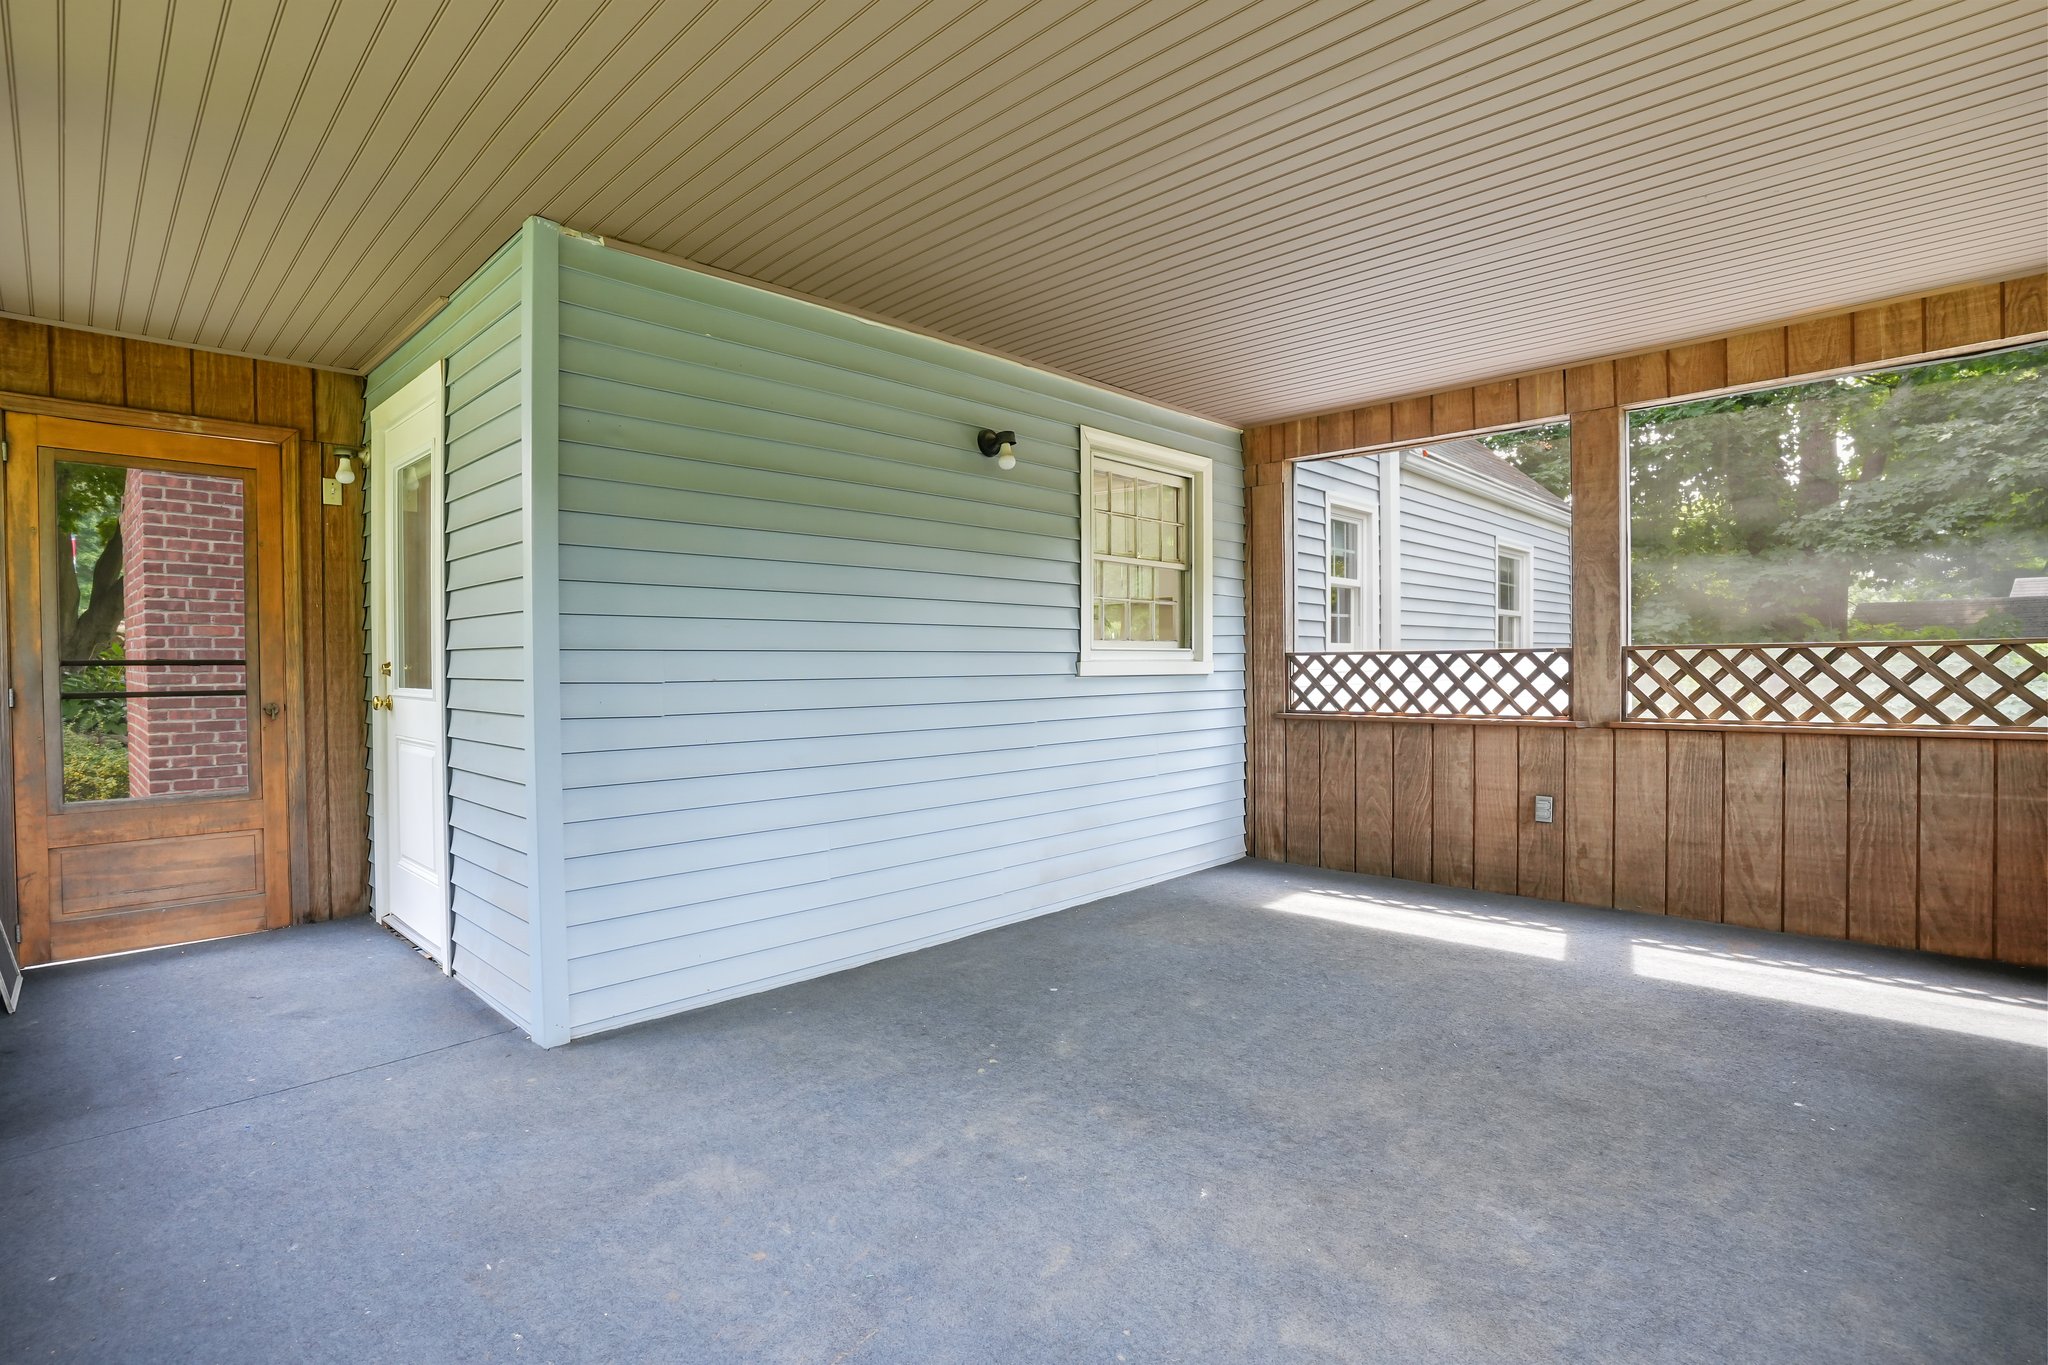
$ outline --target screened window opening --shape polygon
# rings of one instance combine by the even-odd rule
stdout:
[[[1292,555],[1291,710],[1374,714],[1559,718],[1569,714],[1572,519],[1569,425],[1551,424],[1388,450],[1302,461],[1289,466]]]
[[[2048,346],[2037,345],[1642,409],[1629,422],[1631,640],[1625,677],[1628,714],[1636,719],[1752,723],[2013,727],[2048,727],[2048,381]]]

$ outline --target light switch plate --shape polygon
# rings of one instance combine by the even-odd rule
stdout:
[[[322,500],[324,505],[339,506],[343,504],[343,497],[342,486],[336,478],[328,477],[322,479]]]
[[[1552,823],[1554,819],[1554,797],[1547,795],[1538,795],[1533,798],[1533,818],[1536,823]]]

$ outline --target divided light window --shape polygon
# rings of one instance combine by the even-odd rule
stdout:
[[[1328,643],[1331,650],[1349,651],[1373,647],[1375,635],[1371,583],[1374,552],[1370,532],[1370,517],[1364,513],[1333,507],[1329,516],[1328,565],[1329,602]]]
[[[1499,547],[1496,553],[1496,647],[1503,649],[1528,648],[1530,640],[1528,598],[1531,554],[1521,548]]]
[[[1082,531],[1083,578],[1087,594],[1079,666],[1081,674],[1209,672],[1209,460],[1085,428],[1082,433],[1082,481],[1086,502]]]

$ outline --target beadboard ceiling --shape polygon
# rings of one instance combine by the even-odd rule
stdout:
[[[2042,0],[1676,0],[1510,3],[1506,0],[864,0],[0,0],[9,137],[0,137],[0,312],[354,370],[533,214],[975,343],[1229,422],[1255,422],[2033,268],[2048,257],[2048,30]]]

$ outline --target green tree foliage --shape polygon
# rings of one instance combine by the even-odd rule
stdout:
[[[1561,499],[1570,500],[1570,429],[1568,424],[1558,423],[1491,434],[1478,438],[1492,453],[1513,466]]]
[[[1641,643],[1752,642],[1922,636],[1929,632],[1860,621],[1856,609],[1867,603],[2005,597],[2014,578],[2048,572],[2048,347],[2032,347],[1893,371],[1675,404],[1634,413],[1630,422],[1630,483],[1634,641]],[[1963,631],[1939,627],[1935,633],[2012,634],[2015,617],[1995,611]]]
[[[62,461],[56,466],[58,539],[55,570],[62,659],[120,659],[124,642],[119,631],[125,612],[124,554],[120,515],[128,471],[120,466]],[[126,735],[126,704],[119,699],[97,698],[64,703],[64,726],[68,731],[111,736]],[[125,670],[115,667],[65,669],[64,691],[120,691],[126,686]]]
[[[60,538],[55,569],[62,656],[68,660],[119,656],[106,652],[116,641],[124,610],[123,547],[119,515],[125,490],[127,469],[118,466],[65,462],[56,465],[58,533]]]

